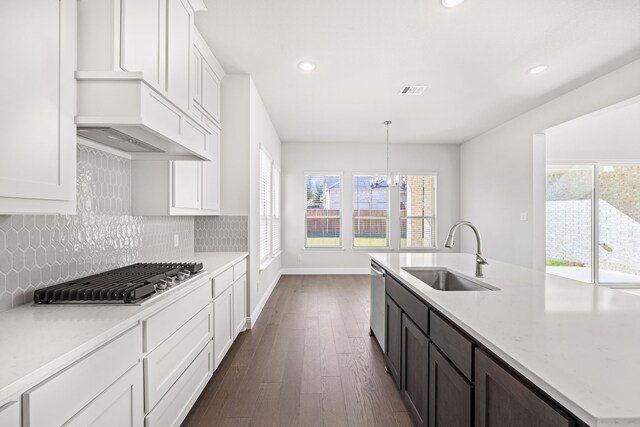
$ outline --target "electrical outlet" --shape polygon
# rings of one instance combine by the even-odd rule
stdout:
[[[298,263],[301,264],[302,260],[302,255],[300,254],[298,254]]]
[[[528,216],[527,212],[521,212],[520,215],[520,220],[523,221],[528,221]]]
[[[179,234],[174,234],[174,247],[179,247]]]

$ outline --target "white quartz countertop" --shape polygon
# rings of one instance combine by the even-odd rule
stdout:
[[[201,286],[207,280],[201,280],[218,274],[246,257],[248,253],[234,252],[222,253],[197,253],[194,259],[198,262],[203,262],[206,273],[197,276],[188,282],[141,305],[47,305],[35,306],[28,304],[0,313],[0,407],[3,401],[25,391],[73,361],[87,354],[175,300]]]
[[[583,283],[492,260],[484,269],[485,277],[481,280],[500,289],[496,291],[443,292],[433,289],[403,270],[404,267],[442,267],[475,280],[475,257],[469,254],[399,253],[373,253],[370,257],[393,274],[427,302],[446,315],[462,329],[582,420],[592,426],[640,426],[640,296],[617,290]]]

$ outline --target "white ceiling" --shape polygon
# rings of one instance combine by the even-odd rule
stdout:
[[[385,138],[384,120],[392,120],[391,142],[442,143],[461,143],[565,92],[640,57],[640,0],[469,0],[453,10],[442,7],[439,0],[205,0],[209,10],[198,14],[197,25],[227,73],[247,73],[252,75],[281,139],[287,142],[382,142]],[[429,86],[421,97],[397,96],[404,84],[425,84]],[[295,65],[305,58],[318,64],[312,73],[301,73]],[[534,77],[525,73],[530,67],[542,63],[550,64],[547,71]]]

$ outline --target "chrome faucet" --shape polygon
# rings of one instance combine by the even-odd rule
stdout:
[[[483,278],[483,265],[488,265],[487,261],[484,257],[482,251],[482,242],[480,234],[478,230],[474,225],[474,224],[468,221],[460,221],[452,226],[449,232],[444,246],[448,248],[452,248],[455,243],[455,238],[454,238],[456,230],[462,226],[467,226],[472,229],[475,235],[477,241],[476,262],[476,277]]]

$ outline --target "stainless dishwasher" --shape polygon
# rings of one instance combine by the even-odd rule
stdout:
[[[370,334],[375,336],[383,352],[386,351],[385,338],[385,271],[375,263],[371,261],[370,271],[371,291],[370,314]]]

